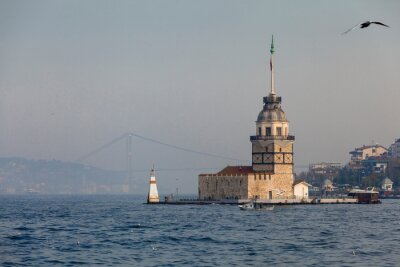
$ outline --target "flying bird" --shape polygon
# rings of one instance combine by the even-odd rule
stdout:
[[[342,35],[347,33],[359,27],[361,28],[365,28],[370,26],[371,24],[375,24],[387,27],[389,27],[389,26],[381,22],[375,21],[366,21],[366,22],[358,24],[346,31],[342,33]]]

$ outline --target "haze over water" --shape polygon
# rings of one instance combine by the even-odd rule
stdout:
[[[0,1],[0,157],[22,157],[34,159],[73,161],[125,133],[132,132],[171,144],[209,153],[250,161],[251,149],[249,137],[255,133],[254,121],[262,107],[262,98],[269,90],[269,43],[274,33],[276,53],[276,91],[283,99],[282,106],[290,122],[290,132],[295,135],[295,165],[302,166],[321,161],[347,163],[352,148],[375,142],[387,146],[399,137],[400,127],[398,123],[399,106],[400,32],[400,1],[123,1],[47,1]],[[133,166],[134,170],[164,169],[171,169],[159,174],[159,186],[166,192],[174,192],[177,186],[184,192],[197,192],[197,175],[201,172],[220,170],[227,165],[246,164],[242,162],[190,155],[133,139]],[[122,170],[126,168],[126,144],[122,142],[83,162],[108,169]],[[341,36],[342,32],[356,24],[367,20],[377,20],[389,24],[390,28],[373,26]],[[147,173],[136,172],[136,179],[147,179]]]
[[[148,170],[155,165],[160,194],[197,192],[197,175],[202,172],[216,172],[227,165],[242,165],[251,160],[250,136],[255,134],[255,120],[262,107],[262,99],[269,91],[269,46],[272,33],[275,37],[276,61],[276,90],[290,123],[290,134],[295,135],[294,162],[297,167],[320,161],[347,163],[352,148],[375,142],[387,146],[400,136],[399,114],[400,84],[400,1],[345,0],[337,1],[311,1],[169,0],[141,1],[121,0],[51,1],[0,1],[0,158],[20,157],[37,160],[76,162],[81,157],[126,133],[135,133],[143,137],[132,139],[132,166],[136,181],[148,181]],[[237,206],[196,206],[142,205],[146,198],[129,195],[88,196],[68,195],[0,195],[0,266],[73,266],[77,265],[166,266],[399,266],[400,204],[395,200],[383,200],[382,205],[318,205],[277,207],[272,211],[240,211]],[[126,170],[126,142],[122,140],[85,160],[85,164],[112,170]],[[390,28],[371,27],[363,30],[355,30],[344,36],[339,34],[354,25],[367,20],[377,20],[389,24]],[[68,184],[76,180],[54,176],[53,183]],[[26,169],[27,163],[18,164],[12,160],[7,166],[15,165],[17,173]],[[147,186],[134,189],[139,192],[147,193]],[[69,188],[80,187],[85,177]],[[206,153],[225,157],[206,157]],[[146,137],[158,142],[145,142]],[[184,150],[170,149],[178,145]],[[188,149],[203,153],[188,153]],[[21,188],[31,189],[21,182]]]
[[[267,265],[284,266],[397,266],[400,255],[398,244],[400,240],[400,224],[398,220],[400,206],[396,200],[384,200],[382,205],[315,205],[282,207],[278,206],[272,211],[241,211],[237,206],[211,205],[202,206],[194,205],[142,205],[146,197],[117,196],[29,196],[1,196],[0,237],[0,263],[4,266],[64,266],[87,265],[151,266],[263,266]]]

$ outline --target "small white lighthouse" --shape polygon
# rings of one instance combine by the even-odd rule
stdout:
[[[150,184],[148,198],[147,203],[159,203],[159,198],[156,181],[154,169],[152,169],[150,175]]]

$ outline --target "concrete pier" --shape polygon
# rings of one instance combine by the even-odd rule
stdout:
[[[198,200],[194,199],[192,200],[188,199],[184,200],[173,200],[163,201],[156,203],[148,203],[151,204],[179,205],[210,205],[214,204],[223,205],[239,205],[251,202],[254,202],[258,204],[269,205],[308,205],[331,204],[376,204],[381,202],[367,203],[361,202],[356,198],[343,197],[345,198],[319,198],[297,199],[259,199],[255,200],[247,199],[240,199],[208,200]]]

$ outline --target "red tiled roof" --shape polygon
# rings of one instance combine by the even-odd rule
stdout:
[[[361,147],[355,148],[355,150],[351,152],[353,152],[358,151],[371,148],[377,148],[379,147],[384,149],[387,150],[384,146],[377,144],[375,145],[364,145]]]
[[[244,174],[248,174],[253,172],[252,166],[228,166],[226,167],[217,173],[211,174],[201,174],[198,176],[216,175],[231,175]]]
[[[217,173],[211,174],[199,174],[199,176],[218,175],[246,175],[252,173],[267,173],[272,174],[271,172],[255,171],[253,170],[252,166],[228,166],[226,167]]]
[[[252,173],[253,171],[252,166],[228,166],[216,174],[221,175],[226,175],[241,174],[245,174]]]

